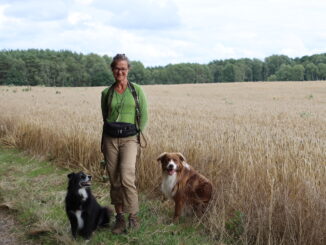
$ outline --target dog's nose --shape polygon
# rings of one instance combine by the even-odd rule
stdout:
[[[89,180],[93,179],[92,178],[92,176],[88,175]]]

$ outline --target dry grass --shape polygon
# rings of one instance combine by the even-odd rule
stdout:
[[[221,241],[232,243],[239,242],[243,244],[326,244],[326,82],[291,82],[289,83],[248,83],[153,86],[143,86],[150,104],[150,122],[146,132],[149,145],[142,153],[138,166],[138,186],[145,191],[153,191],[160,182],[160,170],[155,160],[162,151],[180,151],[186,156],[189,163],[213,181],[215,188],[215,195],[209,215],[203,222],[212,236]],[[100,153],[101,118],[100,107],[100,91],[104,88],[51,88],[33,87],[31,91],[25,92],[20,87],[0,87],[0,137],[3,143],[29,151],[33,154],[51,159],[63,165],[77,165],[90,171],[98,176],[102,175],[99,163],[102,157]]]

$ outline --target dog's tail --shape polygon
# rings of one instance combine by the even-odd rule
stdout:
[[[99,226],[109,226],[111,218],[113,214],[113,210],[111,208],[107,207],[102,207],[101,210],[101,216],[100,214],[101,218],[99,224]]]

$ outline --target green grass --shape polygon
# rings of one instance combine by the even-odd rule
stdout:
[[[84,243],[83,239],[79,238],[75,242],[70,235],[70,226],[64,210],[64,199],[66,194],[67,176],[70,170],[60,168],[50,163],[32,159],[15,150],[4,149],[0,149],[0,204],[4,203],[8,205],[19,224],[18,230],[16,227],[14,232],[21,233],[24,240],[34,243],[47,244],[77,244]],[[171,220],[173,212],[171,204],[166,205],[156,199],[148,198],[144,195],[140,195],[140,203],[141,203],[139,215],[141,222],[141,228],[137,231],[132,231],[126,234],[118,235],[113,235],[109,228],[98,229],[93,235],[91,241],[87,244],[149,244],[153,245],[158,244],[217,244],[208,239],[203,228],[190,219],[185,218],[178,224],[171,223]],[[92,188],[93,193],[102,205],[109,205],[109,188],[108,184],[99,182],[94,182]]]

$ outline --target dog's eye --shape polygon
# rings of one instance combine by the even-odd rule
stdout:
[[[82,175],[81,178],[82,179],[84,180],[86,177],[85,175]]]

